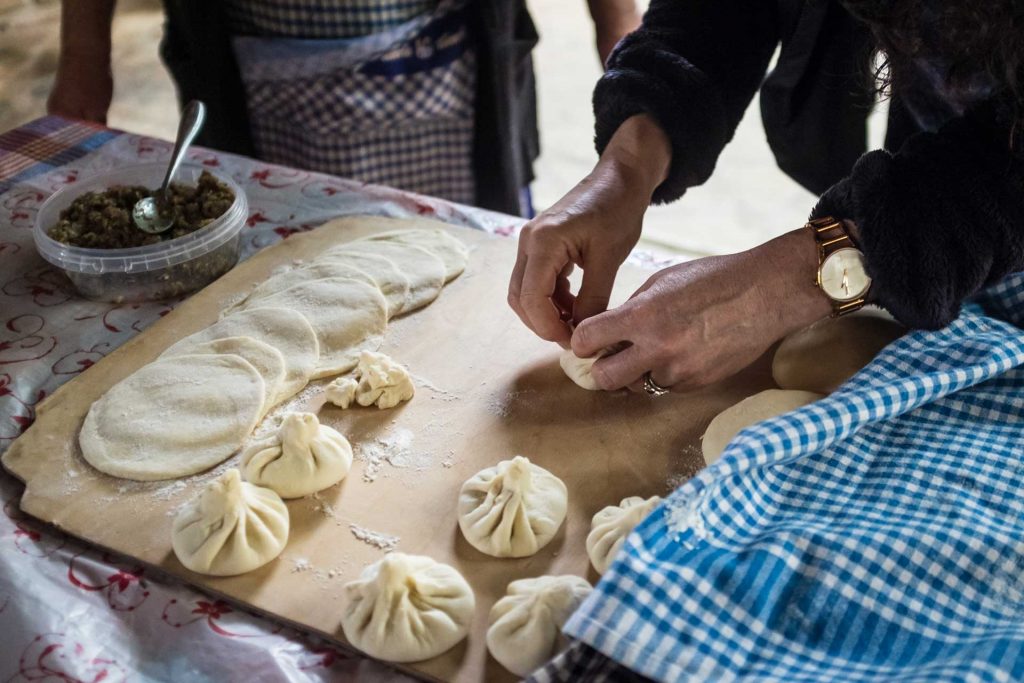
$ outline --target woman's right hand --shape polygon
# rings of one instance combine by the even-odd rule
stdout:
[[[645,115],[633,116],[621,125],[592,172],[557,203],[525,226],[520,234],[517,260],[510,280],[508,302],[525,324],[539,336],[568,348],[571,335],[570,321],[576,323],[606,310],[617,272],[640,237],[643,217],[653,192],[667,174],[671,152],[667,137],[654,121]],[[576,265],[583,269],[583,278],[579,292],[574,295],[570,290],[568,277]]]

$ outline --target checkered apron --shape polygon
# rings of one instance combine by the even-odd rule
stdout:
[[[236,36],[233,41],[247,95],[251,130],[258,155],[269,162],[309,169],[466,203],[475,200],[472,164],[476,66],[461,0],[443,0],[434,10],[383,32],[355,39],[325,40]]]
[[[663,681],[1024,681],[1024,331],[1024,274],[1014,274],[965,305],[958,319],[941,331],[915,331],[889,346],[868,366],[828,398],[741,431],[718,461],[677,490],[629,536],[623,552],[564,629],[577,643],[533,677],[537,681],[636,680],[620,667]]]

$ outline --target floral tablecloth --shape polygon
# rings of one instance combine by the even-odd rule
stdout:
[[[5,472],[0,476],[0,681],[243,680],[249,681],[404,680],[400,674],[217,600],[122,559],[109,556],[22,515],[17,509],[22,486]],[[35,406],[66,382],[174,308],[175,302],[123,305],[94,303],[78,299],[68,284],[37,255],[30,235],[36,213],[48,195],[91,174],[124,165],[167,159],[171,146],[167,142],[47,116],[0,136],[0,454],[33,422]],[[297,232],[311,230],[330,218],[350,214],[430,217],[503,235],[515,235],[523,220],[408,193],[264,163],[232,155],[197,149],[190,153],[191,160],[232,176],[247,192],[251,210],[243,234],[243,257]],[[669,260],[638,252],[631,260],[647,267],[667,266]]]

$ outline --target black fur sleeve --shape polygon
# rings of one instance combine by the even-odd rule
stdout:
[[[671,202],[681,196],[688,187],[701,184],[711,175],[720,152],[732,137],[745,110],[761,83],[778,40],[776,3],[759,0],[652,0],[641,27],[622,41],[610,57],[606,73],[598,83],[594,96],[597,152],[601,153],[623,120],[640,113],[650,114],[666,132],[672,143],[672,163],[669,176],[653,195],[655,203]]]
[[[912,328],[937,329],[954,320],[964,299],[1024,265],[1024,162],[1010,149],[1009,126],[1000,125],[992,107],[983,107],[947,124],[937,133],[921,133],[910,138],[896,154],[878,150],[860,157],[850,176],[826,191],[812,213],[812,217],[829,216],[856,221],[873,286],[874,297],[900,321]]]

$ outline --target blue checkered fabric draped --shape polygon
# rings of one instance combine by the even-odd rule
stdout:
[[[476,63],[461,2],[445,0],[434,10],[392,30],[352,40],[313,40],[236,36],[233,42],[247,96],[251,130],[258,155],[267,161],[390,186],[465,203],[474,203],[475,187],[472,167]]]
[[[566,633],[578,641],[573,650],[534,675],[537,681],[565,680],[570,666],[596,680],[614,680],[618,664],[653,679],[671,681],[1024,681],[1024,332],[1014,325],[1024,325],[1024,274],[1015,274],[967,304],[956,321],[939,332],[916,331],[893,344],[839,390],[817,403],[745,429],[727,448],[720,460],[676,491],[630,535],[624,549],[591,596],[566,625]],[[581,663],[580,654],[606,659]]]

